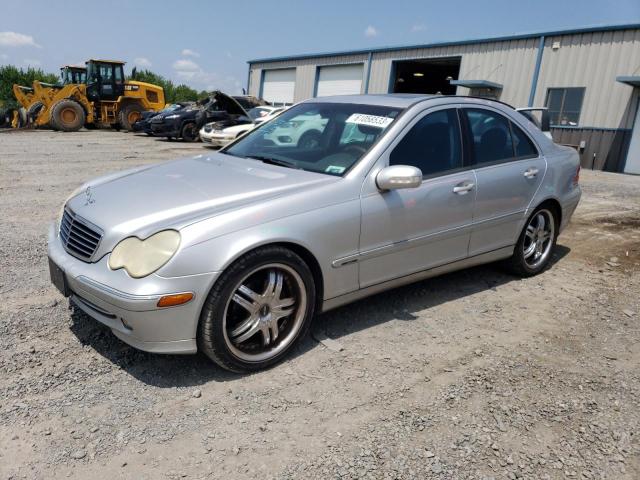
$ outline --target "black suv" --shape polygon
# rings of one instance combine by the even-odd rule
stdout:
[[[245,118],[247,123],[252,122],[247,111],[256,106],[263,105],[267,103],[252,96],[229,96],[219,91],[213,91],[208,98],[200,101],[195,105],[172,112],[167,115],[159,115],[151,119],[151,130],[153,135],[166,137],[170,139],[177,138],[187,141],[195,141],[199,139],[199,130],[206,123],[218,121],[231,120],[237,123],[242,123]]]

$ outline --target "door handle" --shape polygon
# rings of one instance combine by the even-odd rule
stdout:
[[[461,195],[463,195],[467,193],[472,190],[475,186],[475,183],[471,182],[465,182],[467,183],[456,185],[453,189],[453,193]]]
[[[533,167],[528,169],[524,172],[524,176],[527,178],[532,178],[536,177],[539,172],[538,168],[533,168]]]

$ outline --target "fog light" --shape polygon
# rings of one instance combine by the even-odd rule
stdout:
[[[158,307],[168,307],[181,305],[186,303],[193,299],[194,296],[193,293],[187,292],[189,293],[182,293],[164,296],[160,298],[157,304]]]

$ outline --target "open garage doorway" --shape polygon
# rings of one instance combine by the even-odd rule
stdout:
[[[457,88],[448,82],[452,79],[458,79],[461,61],[461,57],[449,57],[447,58],[437,58],[397,61],[393,62],[392,77],[390,88],[390,93],[409,93],[432,94],[454,95]]]

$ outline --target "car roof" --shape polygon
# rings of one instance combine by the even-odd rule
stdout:
[[[365,95],[344,95],[313,98],[305,101],[304,103],[346,103],[368,105],[386,106],[406,109],[416,104],[424,102],[445,103],[480,103],[498,105],[502,108],[507,107],[513,110],[513,107],[503,102],[477,97],[467,96],[445,95],[405,94],[367,94]]]

